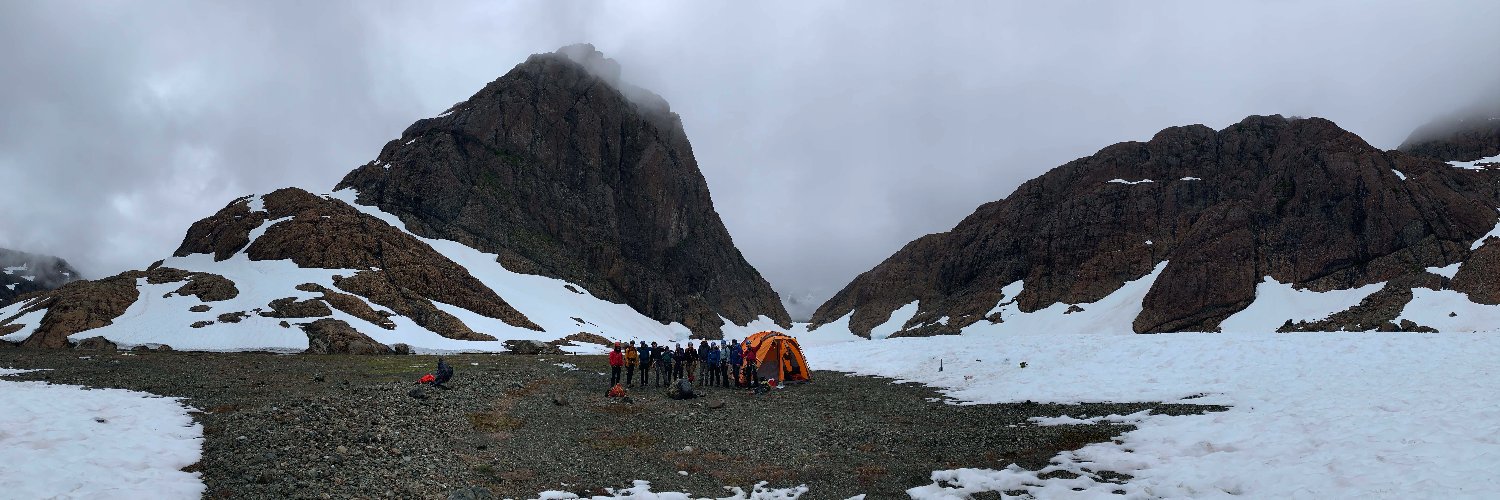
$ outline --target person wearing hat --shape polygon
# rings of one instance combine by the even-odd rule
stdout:
[[[620,383],[622,369],[625,363],[625,359],[621,350],[621,346],[619,342],[615,342],[612,350],[609,354],[608,359],[611,370],[610,388]]]

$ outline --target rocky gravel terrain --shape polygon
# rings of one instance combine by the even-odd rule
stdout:
[[[435,367],[436,356],[279,355],[264,353],[126,352],[13,348],[0,350],[0,367],[50,369],[14,377],[99,387],[116,387],[186,398],[205,430],[204,458],[189,470],[200,471],[212,498],[529,498],[549,489],[596,495],[646,479],[656,491],[686,491],[696,496],[725,494],[724,486],[751,487],[761,480],[774,487],[805,485],[810,489],[802,498],[844,498],[865,492],[871,498],[903,498],[906,488],[929,483],[930,471],[963,467],[1043,467],[1055,453],[1110,439],[1131,429],[1128,425],[1035,426],[1027,421],[1036,416],[1129,414],[1145,409],[1172,414],[1197,413],[1214,407],[1144,403],[1065,405],[1042,404],[952,405],[928,387],[818,371],[813,382],[755,396],[743,390],[705,388],[699,400],[668,400],[660,388],[635,388],[628,399],[606,398],[602,356],[457,355],[445,357],[458,371],[448,390],[416,389],[415,380]]]

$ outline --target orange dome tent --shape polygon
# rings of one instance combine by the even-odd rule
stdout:
[[[775,379],[786,382],[803,382],[810,381],[810,372],[799,344],[795,338],[781,332],[765,331],[751,335],[744,340],[746,351],[754,350],[757,372],[762,379]]]

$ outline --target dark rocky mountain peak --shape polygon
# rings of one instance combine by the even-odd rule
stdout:
[[[1383,329],[1399,313],[1412,283],[1437,278],[1421,270],[1467,259],[1471,243],[1496,226],[1500,171],[1459,169],[1437,160],[1378,149],[1326,119],[1253,116],[1219,131],[1200,125],[1164,129],[1146,142],[1122,142],[1056,168],[1023,184],[1006,199],[984,204],[950,231],[919,238],[859,277],[823,305],[813,317],[814,326],[832,322],[852,313],[850,328],[861,336],[888,320],[897,308],[919,300],[918,312],[896,335],[950,334],[979,321],[1004,322],[992,312],[1002,300],[1014,300],[1023,313],[1054,304],[1091,304],[1167,262],[1142,302],[1142,312],[1129,320],[1136,332],[1215,331],[1221,321],[1250,304],[1263,277],[1318,291],[1384,282],[1397,283],[1382,297],[1395,305],[1327,328]],[[1002,288],[1019,280],[1025,285],[1016,297],[1003,297]]]
[[[607,300],[625,303],[659,322],[679,321],[699,336],[718,337],[723,317],[741,325],[763,314],[786,326],[791,322],[775,291],[741,255],[713,207],[711,197],[679,118],[660,97],[619,81],[619,65],[585,43],[534,56],[437,117],[419,120],[383,148],[377,159],[347,174],[336,189],[355,188],[358,201],[399,216],[409,230],[423,236],[453,240],[498,256],[507,269],[568,280]]]

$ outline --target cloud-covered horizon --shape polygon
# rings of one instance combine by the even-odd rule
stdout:
[[[1146,139],[1163,127],[1200,123],[1219,129],[1252,114],[1323,116],[1383,148],[1394,148],[1416,127],[1460,108],[1500,100],[1499,2],[1247,2],[1243,5],[1172,2],[1146,4],[953,2],[930,5],[891,2],[621,3],[568,2],[419,4],[391,2],[263,2],[236,4],[162,1],[142,3],[0,2],[0,42],[13,49],[0,56],[0,150],[0,247],[61,256],[92,278],[144,266],[176,249],[188,225],[241,196],[292,185],[323,193],[416,119],[438,114],[534,54],[585,41],[620,63],[624,80],[663,96],[681,116],[718,210],[739,247],[801,318],[851,280],[918,236],[948,230],[980,204],[1004,198],[1021,182],[1113,143]]]

